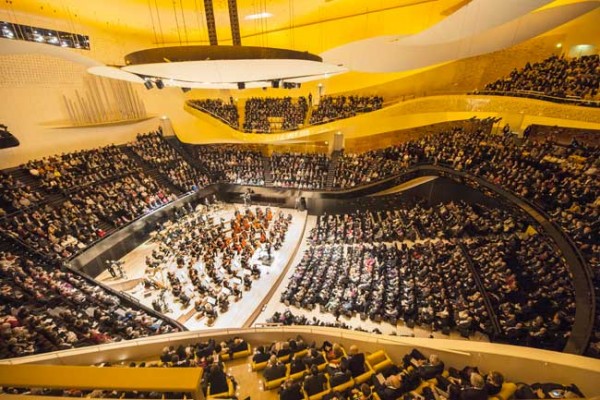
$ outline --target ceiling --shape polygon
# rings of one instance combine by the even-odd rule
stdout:
[[[203,0],[8,0],[0,3],[0,18],[17,24],[26,15],[61,21],[62,26],[52,26],[55,29],[85,33],[89,30],[109,30],[113,35],[122,33],[147,38],[156,44],[204,43],[208,41]],[[238,7],[242,39],[254,40],[258,37],[292,28],[345,19],[358,19],[354,29],[364,31],[364,37],[370,37],[369,32],[379,34],[382,28],[409,33],[424,29],[465,5],[472,0],[238,0]],[[227,0],[213,0],[218,37],[221,42],[231,40]],[[380,13],[401,12],[401,19],[388,22],[387,26],[381,26]],[[249,20],[244,17],[264,12],[272,14],[270,18]]]

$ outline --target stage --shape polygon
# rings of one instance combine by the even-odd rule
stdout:
[[[273,262],[269,265],[264,265],[258,258],[263,254],[258,250],[251,259],[257,264],[261,272],[260,278],[252,281],[252,285],[250,291],[243,291],[241,299],[236,301],[231,297],[228,311],[219,314],[212,326],[208,326],[206,317],[198,319],[194,304],[196,297],[192,297],[189,305],[185,307],[173,296],[170,290],[164,291],[164,302],[169,311],[164,314],[180,322],[190,330],[196,330],[210,328],[243,327],[261,305],[265,297],[275,284],[289,262],[296,248],[299,244],[298,239],[303,236],[307,213],[291,209],[281,209],[285,215],[291,214],[292,221],[288,228],[282,247],[278,250],[273,252]],[[146,306],[151,307],[153,302],[160,294],[160,290],[145,288],[143,282],[144,278],[151,278],[169,287],[169,281],[165,279],[167,272],[179,273],[174,260],[165,263],[152,271],[146,267],[146,257],[151,255],[153,250],[158,249],[159,244],[150,239],[129,253],[121,259],[124,277],[113,278],[108,271],[103,271],[96,279],[136,299]],[[223,204],[218,210],[211,211],[209,215],[215,221],[223,220],[228,221],[233,217],[236,209],[244,213],[245,207],[241,204]],[[275,216],[280,209],[276,207],[270,207]],[[254,210],[255,206],[250,207]]]

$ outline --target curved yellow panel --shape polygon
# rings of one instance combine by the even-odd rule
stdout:
[[[192,115],[181,120],[173,119],[173,123],[176,134],[183,142],[196,144],[215,143],[252,143],[263,144],[325,140],[331,140],[334,133],[339,132],[343,133],[345,138],[363,137],[402,129],[406,129],[443,122],[468,119],[475,116],[479,118],[494,117],[502,117],[505,122],[509,121],[513,129],[520,130],[533,123],[577,128],[600,129],[600,109],[569,105],[565,105],[532,99],[498,96],[462,95],[424,97],[397,103],[380,110],[350,118],[286,133],[272,134],[248,134],[235,130],[207,114],[191,108],[186,105],[185,110]]]

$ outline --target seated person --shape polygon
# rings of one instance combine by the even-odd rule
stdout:
[[[326,357],[327,361],[335,361],[340,359],[344,354],[342,347],[337,343],[334,343],[328,351],[324,349],[326,352]]]
[[[574,385],[566,386],[554,383],[536,383],[529,385],[520,383],[513,397],[516,399],[542,399],[573,398],[581,398],[585,397],[581,391]]]
[[[364,353],[359,353],[357,345],[351,345],[349,349],[348,365],[348,369],[351,371],[352,377],[356,378],[365,372],[365,358]]]
[[[342,360],[337,368],[333,368],[329,370],[329,383],[332,388],[343,384],[349,381],[352,377],[351,373],[348,368],[348,362],[346,358],[342,358]]]
[[[309,396],[322,392],[326,387],[327,380],[324,373],[319,372],[317,366],[313,365],[310,369],[310,373],[306,377],[304,381],[303,386],[305,392]]]
[[[279,400],[300,400],[304,399],[301,389],[300,384],[289,379],[282,385],[281,391],[279,393]]]
[[[255,350],[252,360],[256,364],[264,362],[269,360],[270,356],[267,352],[264,346],[258,346]]]
[[[228,342],[228,352],[231,360],[233,358],[233,354],[239,352],[241,352],[247,350],[249,345],[244,339],[239,337],[235,337],[232,341]]]
[[[418,363],[419,365],[417,370],[422,380],[426,380],[434,378],[438,375],[442,374],[444,370],[444,364],[439,358],[436,354],[431,354],[428,360],[419,360]]]
[[[403,386],[401,375],[391,375],[382,383],[376,384],[376,391],[379,396],[382,400],[396,400],[408,391]]]
[[[306,370],[306,366],[303,361],[301,357],[297,357],[297,355],[293,355],[291,360],[290,363],[290,374],[295,374]]]
[[[311,349],[309,354],[303,358],[303,361],[305,365],[309,368],[323,364],[326,362],[321,352],[313,348],[314,349]]]
[[[266,381],[276,380],[282,378],[286,375],[287,370],[285,365],[277,359],[277,357],[272,354],[265,369],[263,372],[263,376]]]
[[[370,386],[366,383],[362,383],[364,384],[361,384],[360,388],[353,388],[350,394],[349,399],[350,400],[372,400],[373,398],[373,393]]]
[[[470,376],[469,384],[463,385],[452,384],[448,387],[448,391],[450,399],[463,400],[487,400],[488,394],[485,389],[485,382],[483,378],[480,374],[473,372]],[[439,383],[440,376],[438,376],[438,381]]]
[[[227,376],[221,367],[217,364],[213,364],[209,370],[210,372],[207,378],[207,385],[210,385],[210,389],[211,393],[220,393],[227,392],[228,390]]]
[[[501,391],[504,380],[504,376],[500,372],[494,371],[490,371],[487,375],[485,381],[485,388],[489,396],[493,396],[497,394]]]

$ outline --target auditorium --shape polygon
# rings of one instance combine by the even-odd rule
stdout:
[[[0,4],[0,161],[0,399],[17,400],[73,397],[129,399],[349,400],[484,400],[600,398],[600,0],[7,0]]]

